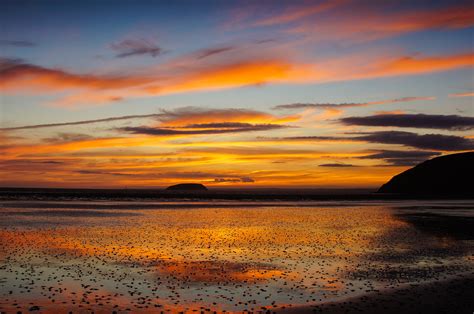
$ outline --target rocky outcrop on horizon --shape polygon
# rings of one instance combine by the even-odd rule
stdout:
[[[176,191],[191,192],[208,191],[207,186],[206,188],[203,184],[193,183],[180,183],[182,184],[178,184],[170,186],[165,189],[168,191]]]

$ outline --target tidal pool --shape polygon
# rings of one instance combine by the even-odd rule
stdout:
[[[334,301],[397,288],[472,274],[474,268],[473,241],[474,201],[314,202],[177,202],[35,201],[1,201],[0,207],[0,312],[12,313],[34,311],[47,312],[100,313],[123,312],[138,313],[211,311],[222,312],[265,311]]]

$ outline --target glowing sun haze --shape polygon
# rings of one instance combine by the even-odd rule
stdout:
[[[415,1],[398,3],[390,1],[176,1],[172,3],[155,1],[7,1],[0,3],[0,186],[25,187],[160,187],[183,182],[197,182],[211,186],[282,187],[376,187],[399,172],[421,161],[444,154],[474,150],[474,51],[473,46],[474,6],[471,1]]]

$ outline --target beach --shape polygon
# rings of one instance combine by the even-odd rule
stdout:
[[[202,311],[239,313],[246,312],[264,312],[301,313],[319,311],[332,313],[384,311],[415,313],[429,308],[431,312],[441,312],[460,313],[471,307],[473,259],[472,201],[420,201],[406,200],[274,202],[270,201],[179,201],[15,200],[1,201],[0,240],[0,311],[8,313],[22,311],[89,313],[133,313],[163,311],[172,313]]]
[[[388,291],[368,294],[361,297],[351,298],[338,302],[333,302],[307,306],[303,306],[278,310],[277,313],[302,313],[328,313],[332,314],[347,313],[367,313],[371,314],[382,313],[405,313],[409,314],[422,313],[471,313],[474,308],[474,301],[472,297],[474,289],[474,277],[472,273],[442,281],[435,280],[435,282],[422,284],[416,284],[403,288],[392,291]]]

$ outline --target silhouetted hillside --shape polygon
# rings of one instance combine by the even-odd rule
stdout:
[[[166,190],[170,191],[174,191],[193,192],[206,191],[208,190],[204,185],[195,183],[181,183],[183,184],[178,184],[167,187]]]
[[[402,173],[395,176],[388,182],[380,187],[378,193],[392,193],[416,195],[443,195],[474,196],[474,152],[469,152],[465,153],[453,154],[430,159]]]

